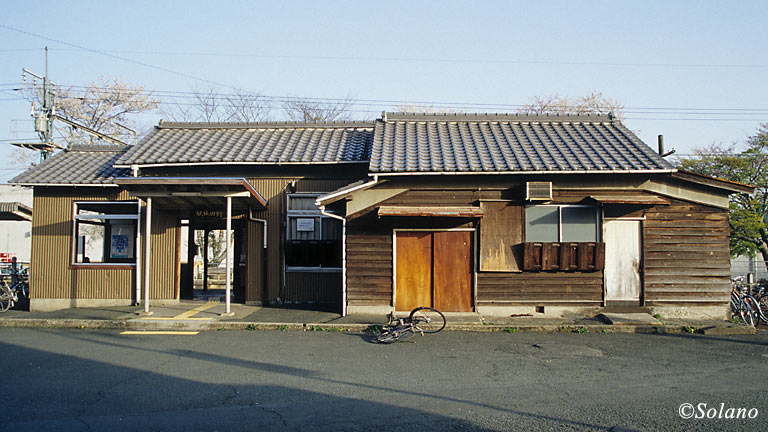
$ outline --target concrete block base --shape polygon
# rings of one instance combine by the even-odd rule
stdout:
[[[349,305],[347,308],[347,315],[386,315],[394,311],[394,308],[388,305],[361,306],[359,305]]]
[[[556,318],[580,316],[586,317],[597,315],[599,308],[588,306],[564,306],[560,305],[556,306],[541,305],[519,306],[487,305],[482,305],[477,307],[477,312],[482,316],[502,318],[529,316],[533,318]]]
[[[30,298],[30,312],[46,312],[74,308],[93,308],[123,306],[130,306],[134,304],[133,299],[62,299],[40,298]],[[158,300],[150,300],[150,306],[155,305],[171,305],[180,303],[178,299],[160,299]]]
[[[709,306],[650,306],[651,311],[651,315],[660,314],[662,318],[677,319],[706,320],[728,320],[730,317],[730,307],[727,305]]]

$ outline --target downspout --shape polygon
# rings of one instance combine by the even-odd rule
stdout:
[[[326,212],[326,205],[321,205],[316,201],[322,215],[342,221],[342,316],[347,316],[347,270],[346,237],[346,218],[338,215]],[[357,190],[375,186],[379,181],[378,175],[374,174],[372,180],[349,190],[344,191],[344,194],[348,194]]]
[[[347,291],[346,246],[346,218],[341,216],[326,212],[325,210],[325,206],[320,206],[320,211],[323,216],[325,216],[342,221],[342,313],[342,317],[347,315]]]
[[[249,210],[249,220],[257,222],[263,223],[263,248],[267,250],[267,235],[268,231],[267,226],[267,220],[265,219],[255,218],[253,215],[253,211],[250,207]]]

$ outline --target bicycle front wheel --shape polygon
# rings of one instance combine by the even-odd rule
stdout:
[[[0,312],[4,312],[8,310],[12,305],[13,299],[13,295],[10,291],[5,285],[4,282],[0,287]]]
[[[743,322],[751,326],[755,327],[759,322],[759,316],[756,310],[757,305],[752,301],[751,301],[750,297],[744,297],[742,301],[739,314]]]
[[[387,344],[395,342],[399,340],[410,338],[413,334],[413,329],[406,327],[399,327],[386,331],[380,334],[377,338],[377,342]]]
[[[424,333],[437,333],[446,327],[446,319],[443,313],[436,309],[431,307],[418,307],[411,311],[409,318],[412,323],[418,328],[418,330]]]
[[[768,324],[768,295],[764,295],[758,299],[758,305],[760,314],[760,318],[767,326]]]

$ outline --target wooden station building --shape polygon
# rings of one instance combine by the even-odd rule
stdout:
[[[101,146],[68,148],[12,180],[16,184],[34,186],[31,275],[31,309],[48,310],[66,307],[177,301],[191,295],[192,275],[193,248],[182,249],[181,233],[224,228],[234,233],[234,246],[226,248],[234,301],[255,304],[331,304],[343,313],[377,313],[429,304],[447,312],[585,314],[610,306],[641,307],[669,316],[726,318],[730,291],[728,194],[752,192],[752,187],[677,170],[616,119],[604,115],[538,116],[495,114],[419,114],[386,113],[373,122],[160,123],[139,143],[130,147]]]

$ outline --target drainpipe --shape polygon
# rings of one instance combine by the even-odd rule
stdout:
[[[325,206],[319,206],[322,215],[342,221],[342,316],[347,316],[347,286],[346,263],[346,218],[341,216],[326,212],[325,210]]]
[[[268,224],[266,219],[255,218],[253,215],[253,210],[249,208],[249,220],[257,222],[263,223],[263,248],[266,249],[267,247],[267,236],[268,230],[267,228]]]

